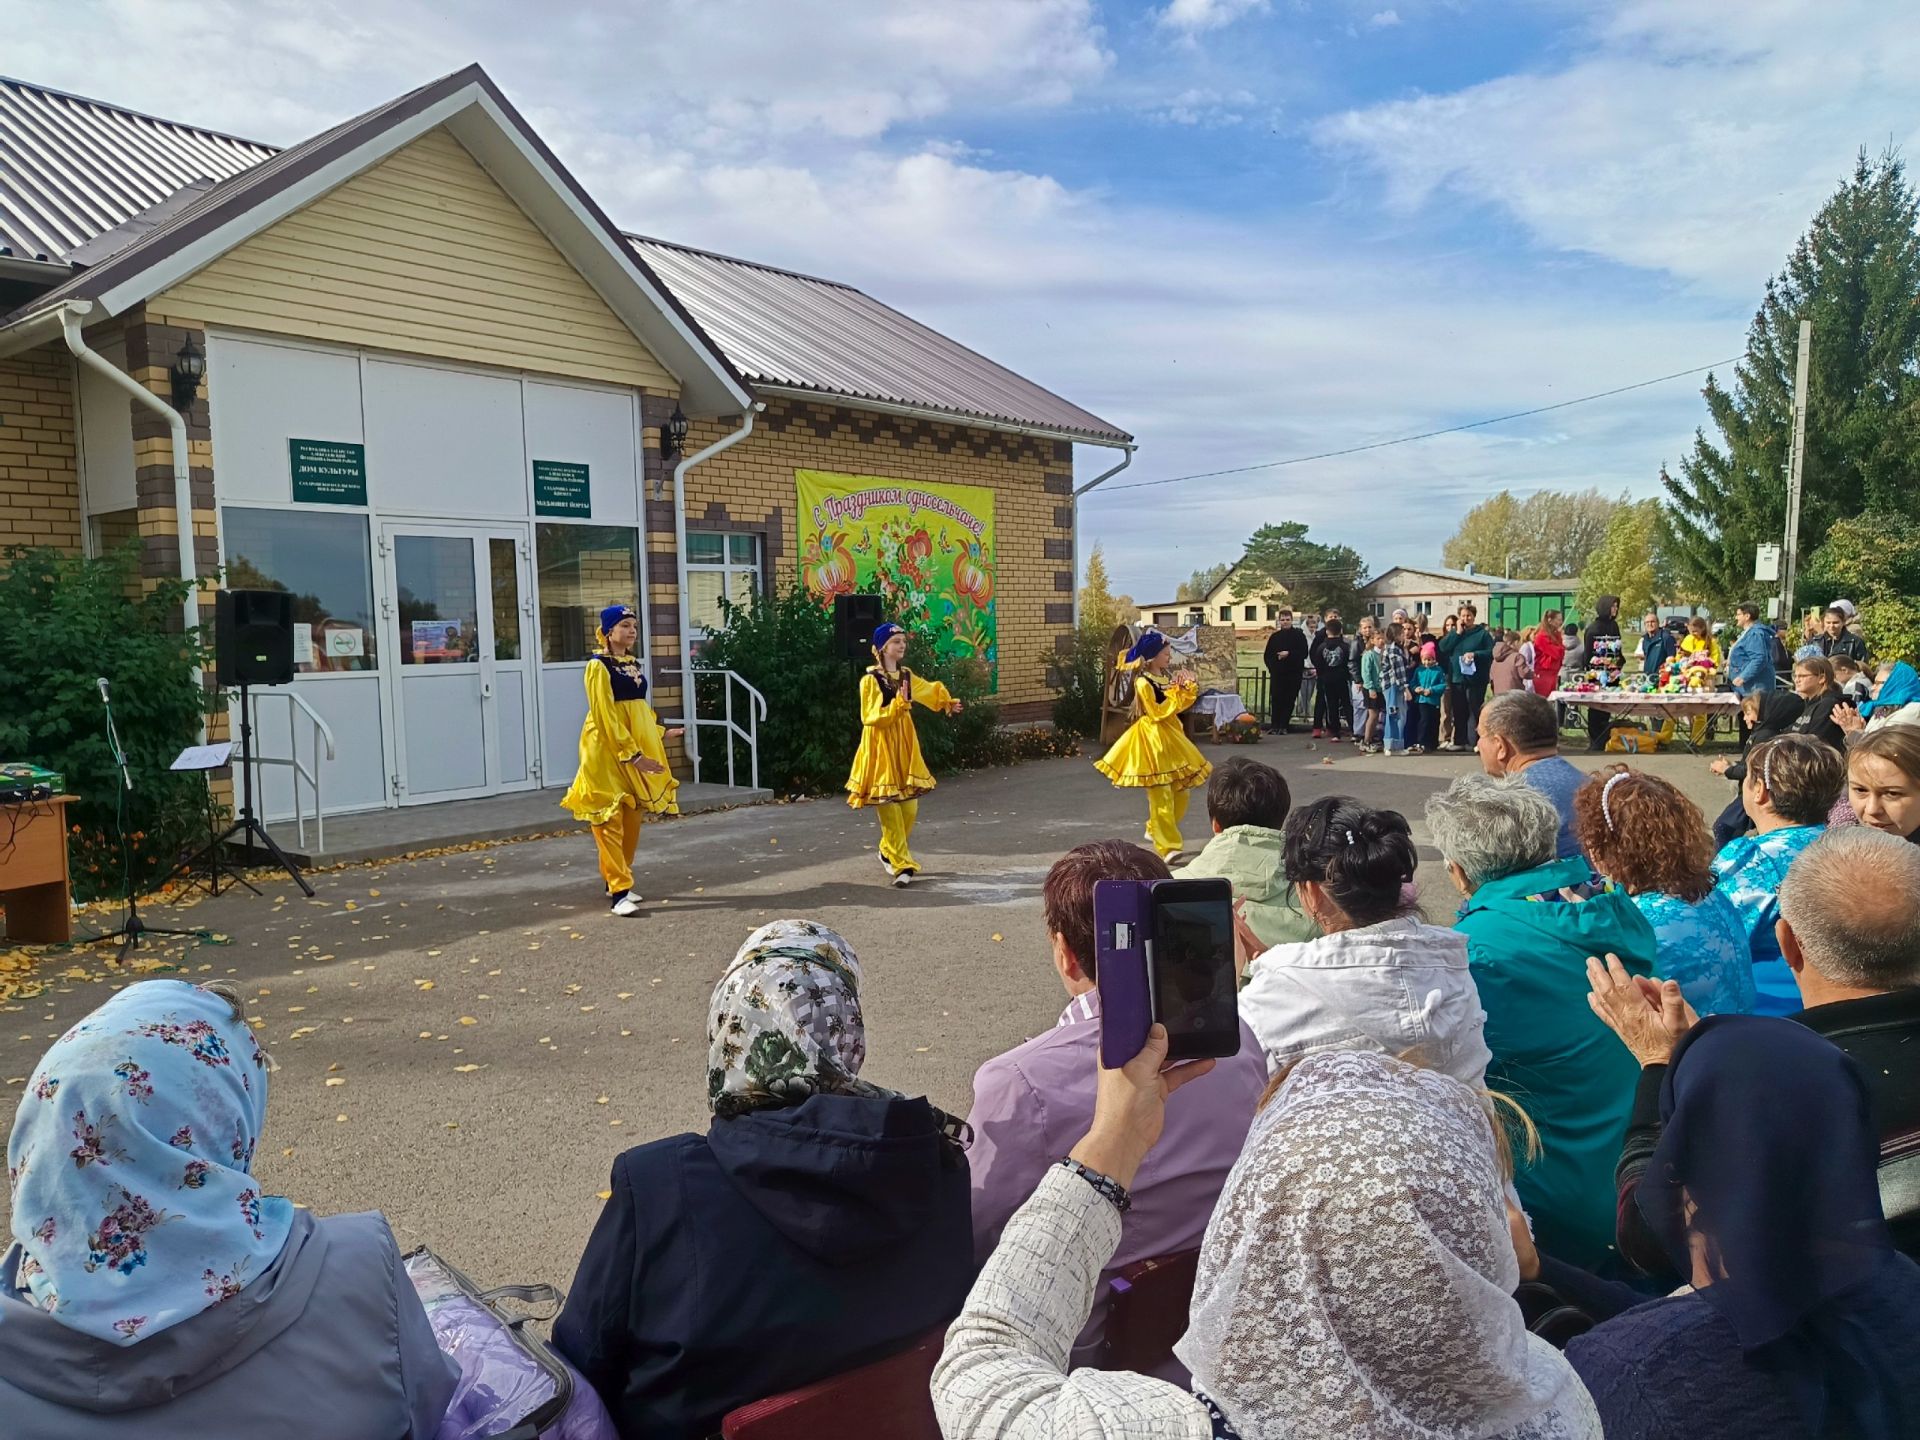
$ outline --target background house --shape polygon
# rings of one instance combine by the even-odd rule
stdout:
[[[1237,565],[1228,570],[1202,600],[1170,601],[1139,606],[1138,623],[1169,630],[1200,624],[1232,626],[1242,639],[1264,634],[1273,628],[1288,593],[1284,586],[1275,585],[1254,595],[1239,597],[1233,592]]]

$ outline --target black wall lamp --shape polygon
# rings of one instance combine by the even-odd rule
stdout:
[[[677,403],[674,412],[662,423],[660,443],[661,456],[664,461],[671,462],[684,454],[689,422]]]
[[[205,355],[188,335],[175,356],[169,370],[172,406],[176,410],[184,410],[193,403],[205,371]]]

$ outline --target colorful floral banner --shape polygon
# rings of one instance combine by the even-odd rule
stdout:
[[[996,572],[992,490],[982,487],[797,470],[799,569],[809,593],[826,606],[841,593],[878,593],[884,598],[887,618],[928,637],[942,658],[981,660],[997,689]]]

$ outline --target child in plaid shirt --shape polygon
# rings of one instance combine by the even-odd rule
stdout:
[[[1405,753],[1403,719],[1409,686],[1404,627],[1396,622],[1386,628],[1382,653],[1382,686],[1384,697],[1384,745],[1387,754]]]

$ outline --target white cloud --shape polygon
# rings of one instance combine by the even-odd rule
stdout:
[[[1255,103],[1255,95],[1244,89],[1223,92],[1207,89],[1192,88],[1184,91],[1165,105],[1148,109],[1147,116],[1160,122],[1188,126],[1214,128],[1242,124],[1247,118],[1247,108]]]
[[[1137,433],[1143,447],[1129,482],[1328,449],[1542,403],[1738,351],[1744,314],[1690,302],[1598,304],[1526,269],[1489,273],[1469,255],[1426,256],[1414,241],[1386,245],[1325,207],[1253,222],[1223,193],[1218,213],[1145,207],[1121,191],[1076,186],[925,132],[983,113],[1029,113],[1037,135],[1053,107],[1109,98],[1115,62],[1089,0],[867,0],[874,19],[848,21],[854,0],[791,0],[744,9],[662,0],[643,8],[605,0],[530,15],[521,4],[243,0],[91,0],[10,37],[9,69],[28,78],[268,140],[296,140],[477,58],[607,210],[628,228],[847,280]],[[1533,422],[1230,480],[1090,496],[1083,511],[1087,538],[1105,540],[1118,587],[1148,598],[1199,565],[1231,556],[1258,523],[1296,517],[1381,564],[1434,558],[1460,511],[1493,489],[1562,484],[1647,487],[1662,456],[1677,456],[1701,410],[1685,382]],[[1257,103],[1249,92],[1199,76],[1165,87],[1167,109],[1241,111]],[[1109,462],[1083,451],[1083,476]]]
[[[1192,35],[1222,28],[1249,14],[1264,12],[1269,9],[1269,0],[1171,0],[1157,16],[1159,25]]]
[[[1920,138],[1912,105],[1912,77],[1920,66],[1920,28],[1905,9],[1868,0],[1831,0],[1816,18],[1784,0],[1728,6],[1716,0],[1635,0],[1599,14],[1581,37],[1573,62],[1550,72],[1512,74],[1448,94],[1392,101],[1329,118],[1315,132],[1324,145],[1356,157],[1384,179],[1389,200],[1408,213],[1455,198],[1505,208],[1545,245],[1677,275],[1729,295],[1749,296],[1774,271],[1818,204],[1846,176],[1856,149]]]
[[[1396,10],[1388,9],[1373,14],[1367,22],[1368,28],[1377,30],[1398,27],[1401,23],[1401,18]]]

